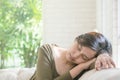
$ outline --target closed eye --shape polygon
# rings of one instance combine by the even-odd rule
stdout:
[[[82,56],[83,60],[88,61],[90,59],[85,55],[83,54]]]

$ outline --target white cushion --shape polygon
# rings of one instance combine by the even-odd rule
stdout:
[[[97,71],[94,69],[87,72],[78,79],[81,80],[120,80],[120,69],[116,68],[117,69],[113,68],[115,69],[106,69],[98,71]],[[0,69],[0,80],[29,80],[32,75],[34,74],[35,70],[35,68],[16,68],[12,69]]]
[[[17,76],[19,76],[17,74],[19,70],[20,69],[1,69],[0,72],[0,80],[17,80]]]
[[[33,74],[35,70],[35,68],[16,68],[12,69],[0,69],[0,80],[29,80],[30,78]]]
[[[97,71],[94,69],[87,72],[83,75],[81,77],[79,80],[118,80],[118,76],[119,78],[119,80],[120,80],[120,69],[118,68],[114,68],[110,69],[105,69],[98,71]]]
[[[35,69],[36,68],[23,68],[25,69],[20,69],[19,72],[18,76],[18,80],[29,80],[34,73]]]

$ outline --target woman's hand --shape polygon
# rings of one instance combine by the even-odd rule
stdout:
[[[105,54],[100,54],[97,58],[95,63],[95,67],[97,71],[98,70],[110,68],[114,68],[115,66],[115,64],[111,57],[112,56],[107,55],[109,54],[103,53]]]

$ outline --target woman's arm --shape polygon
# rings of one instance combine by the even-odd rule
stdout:
[[[70,70],[70,75],[71,73],[72,78],[74,78],[80,74],[78,73],[80,73],[84,70],[89,68],[90,65],[94,62],[95,62],[96,58],[93,59],[84,63],[82,63],[76,66]]]
[[[52,77],[52,71],[50,62],[43,49],[41,48],[39,48],[38,51],[38,59],[37,63],[36,76],[37,80],[53,80]]]
[[[97,70],[98,70],[110,68],[114,68],[115,66],[115,64],[112,58],[109,54],[105,53],[101,54],[97,57],[95,64],[96,71]]]

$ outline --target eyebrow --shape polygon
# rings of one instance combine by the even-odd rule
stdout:
[[[89,60],[90,58],[83,53],[81,54],[84,56]]]

